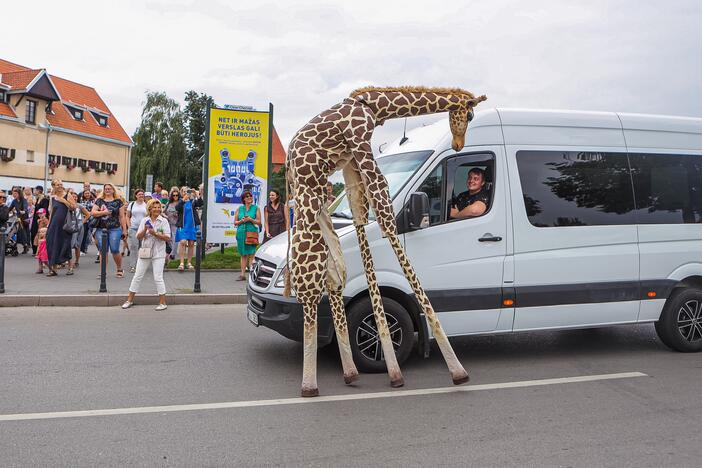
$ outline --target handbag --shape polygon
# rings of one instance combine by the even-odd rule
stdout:
[[[68,209],[63,226],[63,230],[67,233],[72,234],[77,233],[80,229],[80,225],[75,212],[76,211]]]
[[[245,244],[248,245],[258,245],[259,241],[259,237],[258,232],[254,232],[248,231],[246,233]]]
[[[138,258],[143,259],[151,259],[152,257],[152,248],[150,247],[140,247],[138,251]]]

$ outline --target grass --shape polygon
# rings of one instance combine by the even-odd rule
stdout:
[[[204,270],[211,269],[240,269],[240,256],[236,247],[226,247],[223,255],[220,250],[217,250],[207,254],[201,264],[201,268]],[[168,263],[168,268],[177,269],[181,261],[177,258]],[[193,265],[195,264],[195,260],[193,257]]]

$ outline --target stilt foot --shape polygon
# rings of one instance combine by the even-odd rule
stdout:
[[[350,385],[358,379],[358,375],[357,371],[352,373],[344,374],[344,381],[346,385]]]
[[[392,388],[396,388],[404,386],[404,380],[401,376],[400,378],[392,380],[390,384]]]
[[[301,391],[301,396],[304,397],[315,397],[319,395],[319,393],[318,388],[311,388],[307,389],[303,388]]]
[[[453,384],[456,385],[460,385],[465,383],[469,381],[469,376],[466,372],[465,374],[461,376],[453,377]]]

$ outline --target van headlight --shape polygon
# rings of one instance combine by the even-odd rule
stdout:
[[[287,265],[282,268],[274,285],[275,287],[280,288],[284,288],[285,284],[285,276],[288,271],[288,267]]]

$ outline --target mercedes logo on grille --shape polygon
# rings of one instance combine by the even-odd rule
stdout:
[[[260,261],[255,261],[252,263],[250,275],[254,283],[257,279],[259,273]]]

